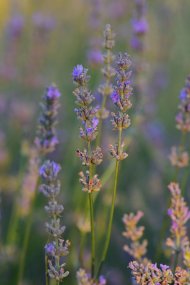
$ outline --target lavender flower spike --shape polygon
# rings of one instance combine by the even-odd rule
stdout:
[[[58,100],[61,95],[58,89],[55,85],[52,85],[47,88],[45,93],[43,97],[43,103],[41,104],[41,108],[42,110],[41,115],[39,119],[39,124],[38,128],[37,137],[35,140],[35,143],[40,153],[45,154],[49,153],[53,151],[54,151],[55,147],[58,143],[58,139],[56,135],[55,126],[57,122],[57,113],[59,105]]]
[[[46,223],[46,227],[48,232],[51,237],[51,241],[45,245],[45,251],[46,257],[48,261],[48,271],[49,277],[59,282],[61,282],[64,278],[68,276],[69,272],[64,270],[65,265],[62,261],[62,256],[66,256],[69,252],[68,249],[70,245],[70,241],[64,241],[62,236],[65,230],[65,226],[61,226],[60,216],[64,209],[62,205],[58,204],[58,199],[57,197],[60,191],[60,183],[58,179],[58,174],[61,169],[60,165],[52,161],[46,161],[41,167],[39,173],[42,178],[44,183],[40,187],[41,192],[49,199],[48,203],[45,207],[46,211],[50,217],[50,221]]]

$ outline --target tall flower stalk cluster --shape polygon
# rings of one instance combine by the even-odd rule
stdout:
[[[68,250],[70,243],[68,240],[64,241],[63,237],[62,237],[66,227],[61,225],[60,217],[63,211],[63,207],[58,201],[58,196],[60,192],[60,182],[58,179],[58,174],[61,169],[60,165],[52,161],[47,160],[41,167],[40,170],[40,175],[44,183],[40,186],[40,190],[48,199],[48,203],[45,207],[45,209],[48,214],[50,218],[50,221],[46,223],[46,227],[50,237],[50,241],[45,246],[45,252],[47,259],[48,267],[48,273],[51,278],[56,280],[58,285],[64,278],[68,276],[69,272],[64,270],[65,264],[62,260],[62,257],[67,255],[69,252]]]
[[[93,173],[93,167],[100,164],[102,161],[102,152],[100,147],[96,147],[93,151],[92,147],[92,143],[96,138],[98,130],[97,128],[99,121],[97,117],[98,107],[94,107],[91,105],[94,100],[94,97],[88,88],[89,75],[87,74],[88,70],[81,65],[77,65],[73,71],[73,81],[77,86],[73,93],[76,98],[76,103],[78,106],[75,110],[77,117],[82,121],[82,126],[80,129],[80,136],[85,142],[86,147],[83,151],[77,150],[77,155],[81,159],[82,163],[86,168],[85,172],[81,171],[79,174],[80,179],[79,180],[82,186],[82,190],[88,193],[89,204],[90,214],[91,238],[91,277],[94,278],[95,268],[95,235],[93,195],[94,193],[99,191],[101,187],[101,183],[97,175]]]
[[[180,184],[175,181],[170,183],[168,187],[171,194],[171,202],[168,210],[168,214],[171,220],[170,235],[166,240],[165,245],[171,249],[170,255],[172,256],[169,266],[161,264],[159,266],[148,261],[145,263],[140,260],[138,255],[135,255],[133,244],[129,249],[129,246],[125,247],[128,253],[133,256],[134,261],[128,263],[137,284],[178,284],[185,285],[190,284],[190,242],[187,229],[187,223],[190,218],[190,211],[183,197]],[[185,151],[186,143],[185,137],[189,131],[189,117],[190,79],[188,76],[185,87],[181,90],[180,97],[179,112],[176,117],[177,127],[182,133],[181,144],[177,150],[177,147],[173,148],[170,157],[171,164],[176,167],[177,173],[179,169],[187,166],[189,157],[188,152]],[[123,220],[126,228],[124,235],[130,239],[137,239],[142,236],[143,228],[137,228],[136,225],[141,215],[135,215],[131,214],[129,215],[125,215]],[[166,224],[164,220],[162,230],[165,230]],[[179,177],[175,175],[174,179],[178,181]],[[182,186],[184,186],[182,182]]]
[[[81,160],[83,165],[87,168],[86,172],[81,171],[79,174],[83,191],[88,192],[89,198],[89,207],[91,231],[91,275],[89,275],[90,280],[94,280],[95,284],[99,284],[98,278],[99,278],[101,270],[106,258],[110,242],[113,220],[116,196],[118,180],[119,166],[119,162],[127,157],[123,140],[122,132],[130,126],[130,120],[128,112],[132,105],[130,98],[132,94],[131,79],[131,71],[129,71],[131,65],[131,61],[127,53],[120,53],[115,61],[116,69],[112,67],[113,61],[115,57],[112,52],[115,43],[114,38],[115,37],[110,25],[106,25],[104,33],[104,46],[106,50],[104,57],[104,66],[102,70],[105,80],[103,84],[101,84],[98,91],[103,96],[102,105],[101,107],[93,107],[92,104],[95,98],[89,90],[88,85],[89,78],[88,74],[88,70],[81,65],[77,65],[73,70],[72,76],[74,82],[77,86],[73,93],[76,98],[76,103],[79,107],[75,109],[77,116],[82,122],[82,126],[80,129],[80,136],[85,141],[86,147],[83,151],[77,149],[77,155]],[[108,218],[108,226],[101,257],[96,266],[96,252],[95,231],[94,208],[93,193],[99,191],[101,187],[101,183],[96,173],[94,173],[97,165],[101,163],[103,158],[102,151],[99,146],[100,138],[96,137],[102,132],[102,128],[98,123],[107,117],[109,112],[106,109],[106,102],[109,95],[118,111],[110,113],[112,117],[111,122],[113,127],[118,133],[118,140],[115,145],[111,145],[109,149],[111,155],[115,160],[115,175],[112,196],[111,206]],[[116,75],[115,86],[111,82],[114,75]],[[94,150],[93,148],[94,142],[96,146]],[[87,285],[91,283],[83,283]]]
[[[111,95],[112,100],[117,109],[117,113],[113,112],[111,114],[112,118],[111,121],[114,130],[118,131],[118,140],[114,145],[110,145],[109,149],[111,155],[115,160],[115,171],[114,184],[112,192],[112,197],[111,206],[108,223],[107,235],[105,241],[100,263],[98,269],[98,274],[100,273],[104,262],[106,258],[110,242],[114,213],[118,182],[119,166],[120,161],[125,159],[128,156],[124,149],[125,145],[122,139],[122,134],[123,130],[128,128],[131,122],[127,111],[131,108],[132,104],[130,100],[132,93],[132,88],[130,79],[131,77],[131,72],[129,69],[131,65],[131,61],[128,54],[124,52],[124,54],[120,53],[116,60],[116,84],[114,85],[114,89]]]

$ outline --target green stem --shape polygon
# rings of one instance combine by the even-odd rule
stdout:
[[[25,263],[25,259],[28,247],[29,239],[31,230],[32,222],[32,217],[33,211],[34,201],[33,201],[30,212],[28,218],[25,232],[24,237],[23,245],[22,249],[19,263],[18,276],[18,285],[21,285],[22,280],[24,271]]]
[[[95,237],[94,220],[94,215],[93,204],[93,200],[92,193],[87,194],[89,195],[89,200],[90,212],[90,216],[91,232],[91,275],[93,278],[94,274],[95,260]]]
[[[94,276],[95,260],[95,234],[94,219],[94,215],[93,200],[92,193],[90,193],[88,194],[89,200],[89,204],[90,216],[91,234],[91,274],[92,278]],[[92,173],[93,169],[91,164],[89,167],[89,179],[93,178],[92,177]],[[89,157],[91,154],[91,145],[89,141],[88,143],[88,151]]]
[[[99,122],[99,130],[96,141],[96,146],[99,146],[101,142],[101,138],[102,132],[103,121],[102,117],[100,117]],[[109,69],[111,64],[111,53],[110,49],[106,49],[107,55],[106,53],[107,61],[105,65],[107,69]],[[106,106],[107,98],[107,97],[111,94],[102,94],[103,96],[101,108],[101,114]],[[106,76],[106,80],[105,84],[107,89],[109,88],[111,80],[111,77],[110,76]]]
[[[84,267],[83,256],[85,241],[86,237],[86,233],[85,232],[81,232],[80,239],[79,254],[79,258],[80,266]]]
[[[17,199],[16,199],[14,204],[13,207],[11,214],[10,220],[7,233],[6,244],[12,244],[16,241],[17,229],[19,221],[19,208],[20,206]],[[20,194],[19,191],[19,190],[22,186],[23,179],[24,175],[24,171],[21,171],[21,172],[18,178],[19,182],[19,187],[16,192],[18,196]]]
[[[96,146],[99,146],[101,141],[102,129],[103,125],[103,121],[102,116],[99,120],[99,125],[98,129],[99,128],[97,137],[96,142]],[[106,105],[107,97],[107,95],[104,95],[103,98],[101,108],[101,112],[102,112]]]
[[[178,264],[179,254],[180,254],[180,250],[176,250],[174,258],[173,268],[173,272],[175,272],[175,270]]]
[[[100,263],[97,272],[96,277],[97,279],[100,273],[104,262],[106,258],[110,242],[111,236],[112,227],[114,214],[115,205],[117,189],[118,182],[119,164],[119,160],[116,160],[115,170],[115,174],[114,185],[112,193],[112,201],[108,226],[107,234],[106,238],[102,255]],[[120,150],[121,142],[122,130],[123,129],[119,129],[118,140],[118,153]]]
[[[46,253],[45,256],[45,285],[49,285],[49,281],[48,268],[48,259]]]

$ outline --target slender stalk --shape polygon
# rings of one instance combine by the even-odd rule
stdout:
[[[96,140],[96,146],[99,146],[101,142],[102,132],[103,122],[102,115],[99,120],[99,129],[98,134]],[[105,66],[107,69],[108,71],[111,65],[112,57],[110,49],[106,49],[106,56],[107,60]],[[111,94],[108,93],[106,94],[102,94],[103,97],[101,107],[101,115],[106,106],[107,101],[107,97]],[[109,89],[111,82],[111,78],[110,76],[106,76],[106,82],[105,80],[106,90],[110,90]]]
[[[83,259],[83,255],[85,242],[86,234],[87,233],[81,232],[80,239],[79,254],[79,260],[82,267],[83,267],[83,262],[84,264]]]
[[[90,193],[88,194],[89,200],[89,206],[90,216],[91,234],[91,273],[92,279],[94,275],[95,263],[95,234],[94,219],[94,215],[93,200],[92,193]],[[92,177],[92,167],[90,164],[89,169],[89,179],[93,178]],[[88,143],[88,150],[89,156],[91,153],[91,145],[89,141]]]
[[[114,161],[112,161],[109,166],[106,170],[104,174],[103,174],[101,178],[102,186],[103,187],[110,178],[111,180],[111,177],[114,172],[115,164],[114,166]],[[84,247],[85,241],[87,234],[86,232],[80,232],[80,239],[79,254],[79,259],[81,266],[83,263],[83,257]],[[87,216],[88,207],[88,203],[85,203],[84,209],[85,208],[84,212]],[[97,196],[95,196],[93,202],[95,201]]]
[[[103,120],[101,117],[99,120],[99,129],[96,141],[96,146],[99,146],[101,141],[102,130],[103,124]],[[103,111],[104,107],[105,109],[107,99],[107,95],[104,95],[103,98],[101,107],[101,111]]]
[[[110,214],[109,218],[107,234],[106,238],[102,255],[100,263],[97,271],[96,278],[98,277],[100,273],[104,262],[106,258],[110,242],[113,220],[115,205],[116,196],[117,190],[118,180],[119,164],[119,160],[116,160],[115,169],[115,174],[114,185],[112,193],[112,200]],[[118,151],[120,151],[121,142],[122,130],[123,129],[119,129],[118,140]]]
[[[91,275],[93,278],[94,274],[95,260],[95,237],[94,220],[94,215],[93,204],[93,200],[92,193],[87,194],[89,195],[89,199],[90,213],[91,232]]]
[[[18,278],[18,285],[22,285],[21,284],[23,277],[24,270],[25,264],[25,259],[28,247],[29,240],[31,229],[32,223],[32,219],[34,204],[35,196],[34,198],[31,207],[27,222],[26,227],[25,233],[24,236],[23,246],[21,252],[20,261],[19,261]]]
[[[54,257],[56,258],[55,262],[56,260],[56,266],[58,270],[59,266],[59,256]],[[58,248],[58,237],[56,240],[56,248]],[[60,281],[58,280],[56,280],[56,285],[59,285],[60,283]]]
[[[45,256],[45,285],[49,285],[49,281],[48,268],[48,259],[46,253]]]
[[[175,271],[175,270],[178,264],[179,254],[180,254],[180,250],[177,249],[174,256],[173,270],[174,273]]]
[[[10,244],[15,242],[16,238],[17,230],[19,219],[19,206],[17,199],[16,199],[14,204],[13,207],[11,214],[10,220],[7,233],[6,244]],[[17,196],[19,193],[19,189],[21,188],[23,180],[24,174],[24,170],[21,169],[20,171],[20,174],[18,178],[19,182],[19,187],[16,192],[17,192]],[[21,166],[19,167],[21,168]]]

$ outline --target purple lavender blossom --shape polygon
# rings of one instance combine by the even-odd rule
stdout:
[[[172,216],[173,212],[173,211],[170,207],[167,212],[170,217]]]
[[[57,137],[56,134],[55,126],[56,122],[57,112],[59,105],[58,100],[61,94],[60,93],[58,89],[55,85],[52,85],[47,88],[45,93],[43,97],[43,102],[41,106],[42,111],[39,120],[39,125],[38,129],[37,138],[35,139],[35,143],[40,152],[45,154],[54,151],[55,147],[58,143],[59,142]]]
[[[140,52],[143,50],[143,46],[144,46],[141,40],[142,39],[140,39],[135,35],[134,34],[130,41],[130,44],[133,49]]]
[[[146,19],[144,18],[140,18],[142,19],[133,19],[132,21],[132,25],[134,33],[139,35],[141,34],[145,34],[148,30],[148,23]]]
[[[91,125],[90,127],[86,127],[86,131],[87,135],[91,135],[96,129],[98,125],[99,121],[98,118],[94,117],[92,120]]]
[[[179,97],[181,101],[183,101],[187,99],[187,92],[185,88],[183,88],[180,93],[180,96]]]
[[[98,65],[103,63],[103,58],[102,53],[97,49],[93,49],[95,50],[90,50],[88,54],[88,60],[90,63],[90,64],[94,65]]]
[[[46,91],[46,94],[45,95],[47,99],[52,100],[59,98],[61,95],[59,91],[55,85],[52,85],[48,87]]]
[[[99,278],[99,285],[106,285],[106,281],[105,277],[101,275]]]
[[[78,65],[76,66],[75,66],[72,73],[73,81],[79,84],[83,84],[82,85],[88,80],[88,76],[87,75],[88,69],[84,68],[83,65]]]
[[[45,162],[41,167],[39,171],[40,176],[44,179],[49,179],[53,180],[56,179],[58,174],[61,169],[61,166],[58,164],[52,161],[49,161],[49,160]]]
[[[55,245],[52,241],[51,243],[46,244],[44,248],[45,248],[45,251],[46,255],[54,256],[56,248],[55,249]]]
[[[166,270],[170,269],[170,267],[166,265],[162,264],[160,264],[160,267],[162,271],[166,271]]]
[[[119,102],[120,98],[118,93],[115,89],[111,95],[111,98],[114,104],[117,104]]]
[[[8,23],[7,30],[9,35],[15,38],[16,38],[20,37],[23,30],[24,24],[24,20],[22,15],[14,15],[10,20]]]
[[[131,46],[134,50],[138,52],[142,52],[144,48],[144,41],[143,37],[148,31],[148,23],[145,17],[146,9],[146,1],[144,0],[139,0],[135,2],[135,8],[133,18],[131,22],[132,27],[132,31]]]
[[[96,128],[98,125],[99,121],[97,117],[94,117],[92,120],[92,124],[93,128]]]

